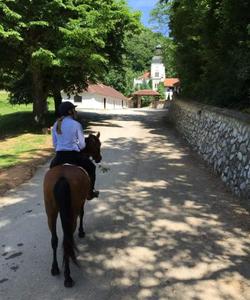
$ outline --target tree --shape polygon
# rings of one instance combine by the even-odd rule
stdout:
[[[168,27],[171,4],[171,1],[167,1],[163,0],[164,1],[158,1],[153,9],[150,14],[151,16],[151,17],[150,21],[155,23],[154,24],[155,29],[159,31],[159,32],[163,32],[167,33],[168,31]]]
[[[163,82],[160,82],[158,86],[157,91],[160,95],[160,98],[165,100],[165,88]]]
[[[6,73],[11,70],[8,81],[4,79],[3,84],[11,93],[11,103],[33,102],[33,114],[37,123],[43,123],[46,110],[46,101],[49,94],[53,95],[57,106],[60,101],[60,90],[65,89],[69,91],[86,87],[89,81],[96,81],[103,78],[109,65],[118,64],[121,59],[124,48],[124,36],[131,34],[137,30],[139,22],[139,16],[129,11],[128,7],[123,1],[113,0],[108,1],[100,0],[89,1],[85,0],[74,1],[68,0],[40,0],[36,1],[20,0],[3,0],[0,9],[0,14],[4,16],[0,29],[0,53],[4,53],[9,49],[13,50],[7,66],[3,59],[0,62],[1,78],[6,77]],[[5,36],[13,34],[14,43]]]
[[[155,48],[158,44],[162,44],[163,54],[163,60],[165,64],[166,68],[166,72],[168,76],[174,76],[176,75],[174,67],[173,56],[174,47],[173,43],[171,39],[167,38],[160,33],[156,33],[142,26],[139,34],[131,36],[126,36],[124,47],[126,51],[122,58],[122,61],[118,67],[111,68],[109,72],[104,80],[105,83],[110,85],[116,88],[121,91],[126,95],[131,95],[132,91],[134,90],[133,85],[133,79],[138,77],[147,70],[150,70],[151,61],[155,50]]]
[[[141,74],[137,72],[126,66],[123,66],[124,62],[123,62],[119,65],[121,66],[114,67],[110,67],[109,70],[106,75],[104,79],[103,77],[103,82],[107,85],[111,86],[116,89],[122,93],[126,96],[130,96],[134,90],[133,83],[134,78],[138,77]]]
[[[250,2],[246,0],[241,0],[237,1],[231,0],[205,0],[201,1],[197,0],[164,0],[159,2],[158,7],[165,7],[161,11],[158,9],[156,16],[167,14],[170,21],[171,34],[175,45],[175,59],[177,71],[181,79],[182,85],[182,91],[184,95],[195,99],[201,101],[227,107],[236,107],[240,108],[249,105],[250,51],[249,35],[248,28],[250,21],[249,16]]]

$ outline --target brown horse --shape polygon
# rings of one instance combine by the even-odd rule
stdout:
[[[53,251],[53,261],[51,270],[51,274],[54,276],[59,274],[59,270],[57,260],[57,255],[58,239],[56,231],[56,227],[58,212],[60,215],[63,231],[63,243],[64,279],[64,287],[71,287],[75,284],[70,275],[69,261],[70,257],[76,265],[77,261],[75,252],[76,248],[73,235],[76,228],[78,215],[80,217],[79,236],[84,237],[83,223],[84,205],[90,190],[90,179],[86,171],[77,166],[69,165],[59,165],[49,170],[46,174],[44,180],[44,199],[46,212],[48,220],[48,225],[51,232],[51,243]],[[86,139],[86,146],[83,151],[85,156],[92,157],[97,164],[103,159],[100,152],[101,144],[99,140],[100,132],[96,135],[90,134]]]

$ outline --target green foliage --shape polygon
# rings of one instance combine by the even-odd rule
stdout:
[[[127,67],[123,67],[125,68],[111,68],[103,80],[104,83],[115,88],[126,96],[130,96],[134,90],[133,87],[133,79],[138,76],[138,73]]]
[[[150,68],[151,61],[155,46],[159,43],[160,35],[157,34],[146,28],[142,28],[141,34],[135,35],[133,37],[127,38],[126,43],[126,56],[127,62],[131,69],[138,72],[142,72]]]
[[[172,36],[176,47],[175,52],[176,67],[182,83],[182,91],[185,96],[193,98],[197,100],[226,107],[242,107],[249,106],[250,51],[249,32],[249,21],[250,2],[246,0],[224,0],[220,1],[214,0],[173,0],[171,1],[159,1],[161,7],[165,7],[165,12],[170,19],[170,27]]]
[[[163,60],[166,67],[166,72],[167,76],[175,76],[175,70],[173,57],[174,49],[174,45],[171,39],[167,38],[161,34],[153,32],[149,29],[142,27],[140,33],[132,36],[130,35],[126,35],[124,46],[126,52],[123,56],[119,66],[115,68],[111,68],[104,80],[105,83],[114,87],[122,92],[126,95],[130,95],[134,91],[133,86],[133,79],[141,75],[146,71],[150,69],[152,57],[154,53],[156,45],[161,44],[163,49]],[[151,85],[143,88],[152,89]],[[135,90],[137,89],[135,86]]]
[[[160,33],[152,32],[150,29],[144,28],[139,35],[136,35],[126,41],[127,54],[126,58],[131,69],[138,72],[143,72],[150,69],[152,57],[155,51],[155,48],[159,43],[162,47],[163,61],[165,65],[167,73],[168,71],[171,77],[173,76],[175,71],[174,70],[173,54],[174,46],[172,40],[164,36]]]
[[[47,0],[39,1],[17,0],[13,1],[3,0],[0,5],[0,70],[1,88],[9,89],[12,103],[34,103],[33,110],[36,120],[41,121],[45,112],[46,100],[48,96],[63,89],[68,90],[85,87],[89,81],[96,81],[104,78],[109,66],[121,64],[125,38],[136,32],[139,26],[139,13],[132,13],[124,1],[114,0],[107,1],[101,0],[88,1],[84,0],[73,1],[67,0]]]
[[[162,99],[165,99],[165,88],[163,82],[160,82],[158,86],[157,92],[158,91],[160,95],[161,100]]]
[[[42,69],[51,68],[53,65],[53,63],[55,56],[52,52],[46,49],[40,48],[38,49],[32,53],[31,57],[32,63],[32,67],[36,68],[37,67],[41,67]]]
[[[149,96],[145,96],[141,98],[141,105],[142,107],[146,107],[150,106],[151,102],[152,102],[153,98]]]
[[[141,85],[140,84],[140,89],[144,90],[145,89],[152,89],[152,81],[150,86],[150,83],[145,80],[144,79]]]
[[[167,26],[169,22],[170,6],[170,1],[158,1],[155,6],[153,10],[151,12],[151,21],[156,21],[155,29],[159,30],[161,32],[167,32],[168,31]]]

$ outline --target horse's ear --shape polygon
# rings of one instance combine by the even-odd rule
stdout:
[[[98,137],[96,138],[100,138],[100,132],[98,132],[96,136]]]

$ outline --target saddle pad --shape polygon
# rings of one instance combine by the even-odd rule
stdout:
[[[68,163],[64,163],[63,165],[65,166],[69,166],[76,167],[80,169],[88,176],[89,176],[87,172],[83,167]]]

